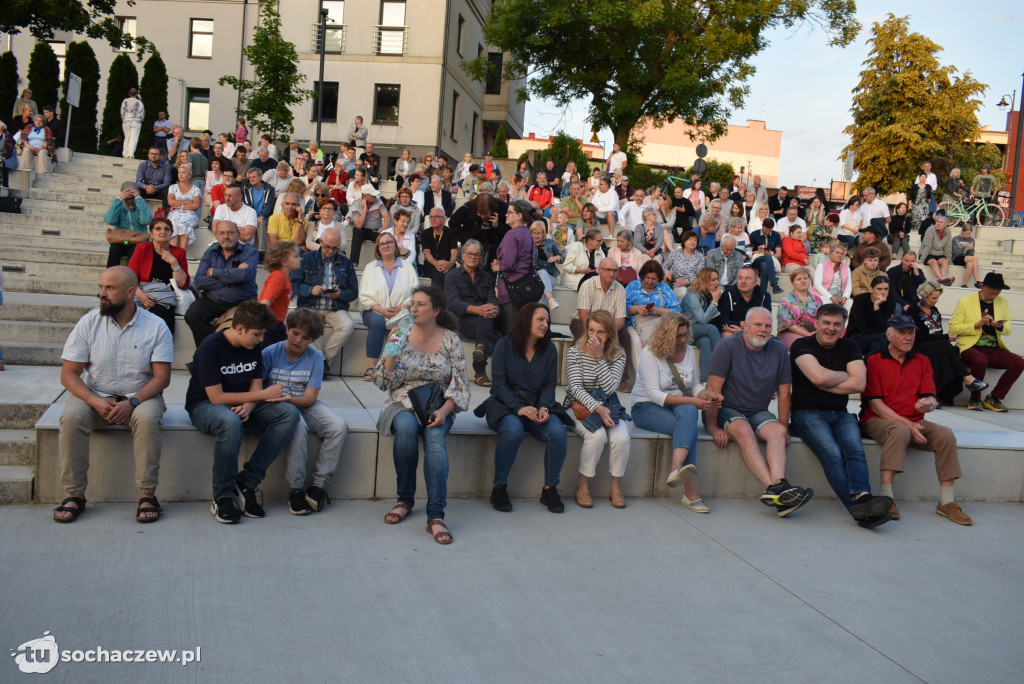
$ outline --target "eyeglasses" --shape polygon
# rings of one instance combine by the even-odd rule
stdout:
[[[483,255],[479,252],[473,251],[463,251],[463,258],[479,258]]]
[[[321,242],[321,251],[337,251],[340,249],[340,245],[332,245]]]
[[[329,196],[327,193],[315,193],[315,196],[325,198]]]
[[[429,216],[430,220],[442,220],[446,217],[442,216],[433,215]]]
[[[395,246],[397,243],[394,241],[387,240],[389,241],[383,241],[378,243],[379,248],[380,247],[391,246]]]

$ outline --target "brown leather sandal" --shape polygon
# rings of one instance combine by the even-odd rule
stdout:
[[[389,524],[396,524],[401,522],[411,511],[412,507],[402,502],[398,502],[385,516],[384,521]]]
[[[474,381],[478,386],[485,387],[491,387],[494,383],[485,375],[481,374],[476,376]]]
[[[435,518],[427,521],[426,531],[433,536],[434,540],[439,544],[445,545],[450,544],[453,540],[453,538],[443,519],[437,519]],[[440,527],[441,529],[435,532],[433,530],[434,527]]]

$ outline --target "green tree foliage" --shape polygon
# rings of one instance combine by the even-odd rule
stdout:
[[[6,120],[10,117],[15,102],[20,94],[18,89],[19,85],[18,65],[15,55],[9,50],[0,55],[0,119]]]
[[[707,192],[712,182],[716,182],[722,187],[726,187],[731,185],[732,178],[736,175],[733,165],[729,162],[719,162],[715,158],[705,159],[707,165],[705,171],[699,175],[702,181],[703,189]]]
[[[137,69],[128,54],[122,52],[113,61],[110,68],[107,84],[106,101],[103,114],[100,137],[100,153],[107,154],[110,150],[110,146],[106,142],[117,137],[123,137],[123,129],[120,108],[130,89],[139,85]]]
[[[864,62],[860,81],[853,91],[853,123],[843,130],[852,140],[842,152],[841,160],[852,150],[854,154],[854,166],[859,175],[855,185],[859,188],[874,187],[882,194],[906,191],[913,182],[923,161],[931,160],[933,165],[949,167],[949,161],[964,153],[965,146],[972,146],[980,131],[977,112],[982,102],[978,98],[988,87],[973,78],[969,72],[959,76],[955,67],[941,65],[936,55],[942,48],[927,37],[909,30],[909,17],[897,17],[890,13],[884,22],[873,24],[870,55]]]
[[[580,141],[560,130],[556,135],[551,138],[550,147],[539,152],[537,156],[541,169],[547,159],[553,159],[557,168],[564,169],[569,160],[576,163],[581,179],[586,180],[590,173],[590,164]]]
[[[49,43],[42,41],[36,43],[30,57],[28,72],[28,87],[33,91],[33,98],[41,110],[44,105],[56,105],[59,96],[60,76],[59,63],[57,57]]]
[[[255,72],[254,80],[240,79],[233,76],[224,76],[219,79],[220,85],[229,85],[239,92],[240,102],[239,114],[245,117],[251,130],[260,130],[270,133],[274,139],[288,140],[294,129],[292,107],[313,96],[311,91],[301,88],[306,78],[299,70],[299,61],[294,44],[285,40],[281,34],[281,21],[277,2],[265,0],[260,3],[260,20],[250,44],[242,50]]]
[[[494,142],[491,151],[492,154],[495,159],[504,159],[508,158],[507,135],[503,126],[499,124],[499,128],[495,136]]]
[[[528,84],[517,93],[521,101],[530,94],[566,105],[590,97],[589,121],[598,127],[610,127],[616,141],[626,150],[634,128],[649,122],[657,126],[680,118],[695,130],[694,135],[710,141],[724,134],[730,107],[741,107],[749,89],[747,82],[754,73],[752,59],[768,45],[767,34],[773,28],[810,24],[826,30],[833,45],[845,46],[854,40],[859,30],[853,0],[632,0],[496,0],[484,28],[486,42],[508,54],[503,76],[510,80],[528,78]],[[486,80],[491,65],[486,55],[462,64],[475,79]]]
[[[1001,170],[1002,160],[1002,154],[998,147],[991,143],[963,144],[949,163],[944,164],[949,168],[941,168],[935,172],[944,176],[948,175],[948,171],[955,167],[961,169],[961,176],[969,186],[974,176],[981,172],[981,167],[986,163],[990,165],[992,174],[996,176],[1000,189],[1006,184],[1009,176]]]
[[[133,38],[119,30],[114,14],[118,0],[7,0],[0,15],[0,33],[18,34],[25,29],[38,40],[52,38],[55,32],[68,32],[86,35],[91,38],[104,39],[114,48],[135,46],[139,60],[152,46],[144,37]]]
[[[168,107],[168,78],[165,64],[158,51],[154,51],[144,64],[140,90],[140,95],[145,105],[145,114],[142,125],[140,142],[135,153],[137,158],[145,158],[148,153],[148,148],[154,137],[153,128],[160,110],[166,112]]]
[[[69,147],[74,151],[94,154],[97,150],[97,133],[96,124],[99,100],[100,69],[95,53],[87,40],[68,43],[65,61],[65,72],[62,92],[66,98],[69,79],[69,74],[74,73],[82,79],[79,106],[75,108],[69,124]],[[62,98],[61,105],[61,118],[67,125],[69,107],[66,99]]]
[[[646,190],[652,187],[661,185],[670,174],[640,163],[633,163],[628,165],[626,175],[629,179],[629,185],[635,189],[642,189]]]

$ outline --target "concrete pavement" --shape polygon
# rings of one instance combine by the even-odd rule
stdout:
[[[132,505],[96,505],[72,525],[52,524],[48,506],[0,507],[1,642],[11,650],[49,630],[60,650],[115,649],[201,649],[200,663],[58,663],[51,673],[63,681],[238,682],[324,681],[523,682],[549,681],[820,682],[1020,682],[1024,661],[1020,643],[1024,614],[1020,583],[1024,547],[1016,541],[1024,516],[1022,504],[968,503],[975,527],[961,528],[934,514],[934,502],[901,502],[903,519],[870,531],[856,527],[836,501],[816,501],[784,521],[752,499],[711,499],[712,514],[700,516],[667,499],[645,499],[620,512],[601,499],[589,512],[570,503],[563,515],[551,515],[534,500],[515,500],[513,514],[496,513],[482,500],[451,500],[447,513],[456,542],[442,548],[426,534],[422,504],[401,525],[384,525],[387,502],[338,501],[323,513],[303,518],[289,515],[283,503],[268,503],[268,517],[231,527],[214,523],[204,503],[170,504],[165,519],[154,525],[137,525]],[[0,682],[26,679],[9,657],[0,666]]]

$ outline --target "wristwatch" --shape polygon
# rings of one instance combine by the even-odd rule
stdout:
[[[134,396],[128,399],[130,404],[133,408],[137,407],[140,403],[140,400],[136,397]]]

